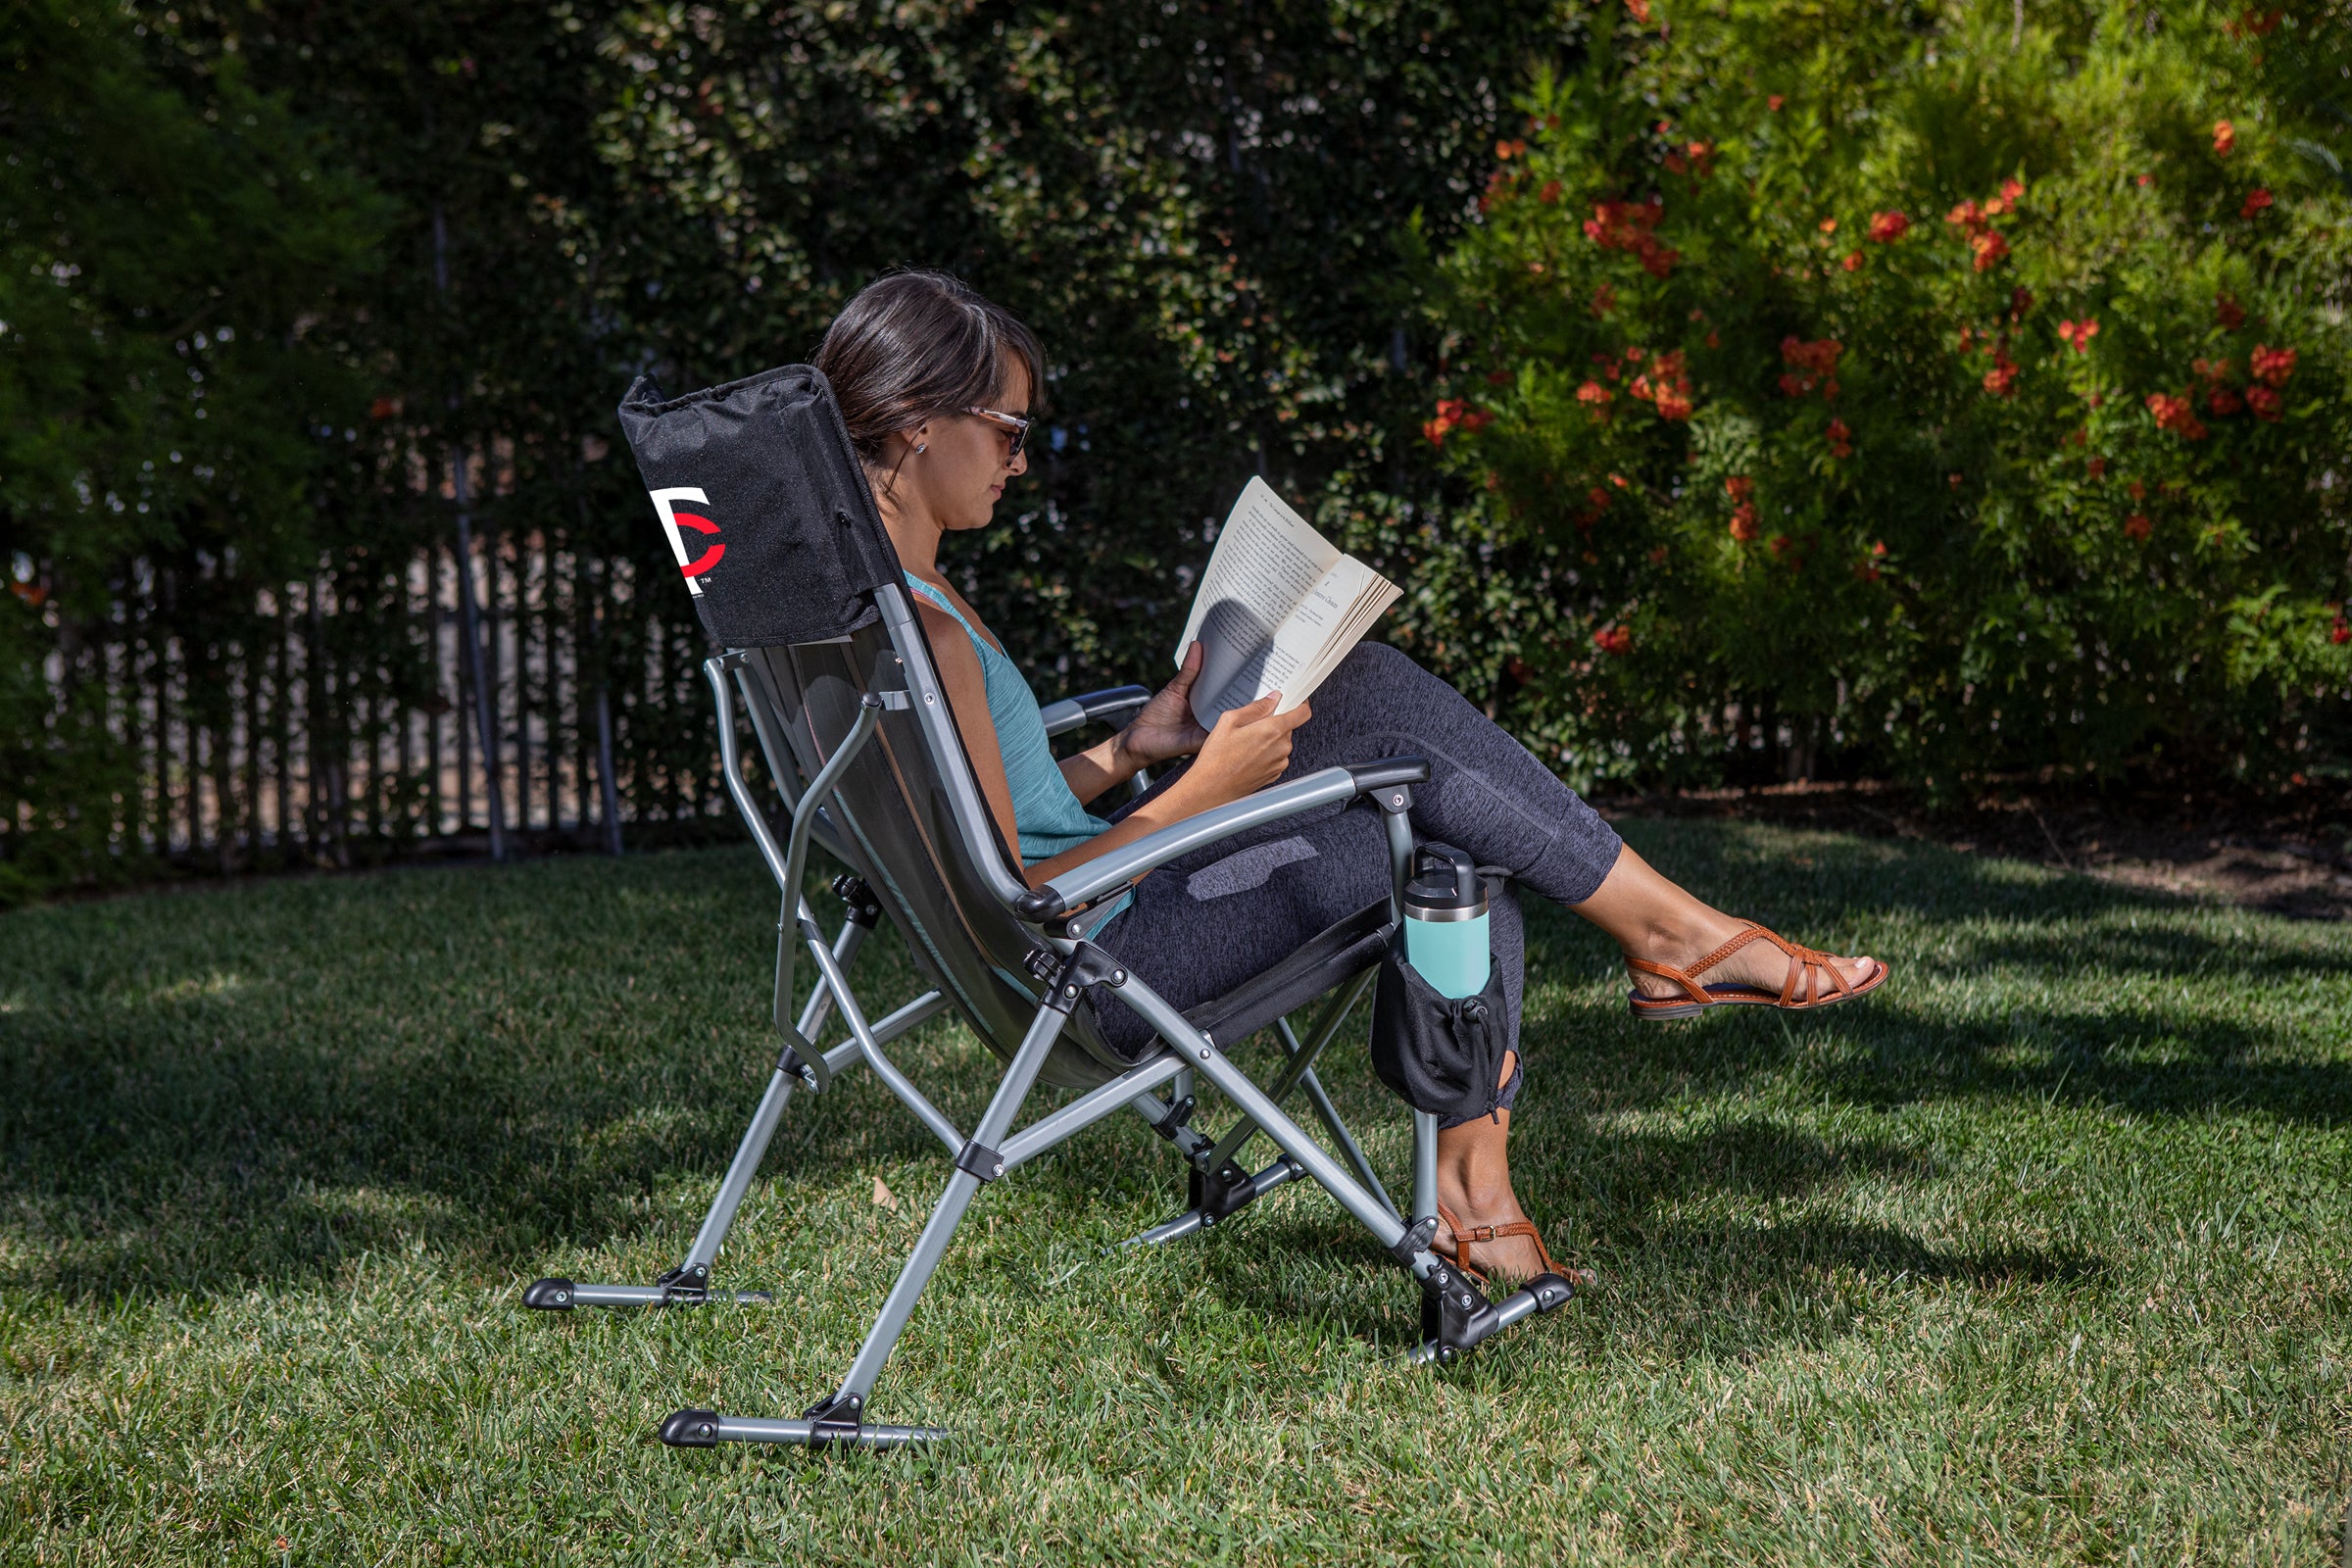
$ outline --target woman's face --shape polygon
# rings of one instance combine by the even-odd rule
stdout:
[[[1010,478],[1027,470],[1027,453],[1007,457],[1012,431],[995,421],[956,412],[935,417],[914,434],[923,451],[908,454],[899,471],[899,485],[914,492],[906,498],[923,507],[944,531],[985,528],[993,519],[993,510]],[[1026,366],[1008,357],[998,395],[985,406],[1014,416],[1027,417],[1031,395]]]

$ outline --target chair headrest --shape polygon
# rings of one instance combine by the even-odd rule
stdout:
[[[619,417],[661,525],[709,635],[723,648],[750,648],[828,641],[846,635],[873,615],[870,593],[903,578],[828,382],[814,368],[796,364],[666,401],[651,376],[638,376],[618,409]]]

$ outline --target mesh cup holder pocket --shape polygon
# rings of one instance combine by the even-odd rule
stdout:
[[[1404,958],[1401,932],[1392,944],[1381,965],[1373,1007],[1370,1054],[1376,1073],[1392,1091],[1417,1110],[1466,1120],[1494,1110],[1502,1088],[1497,1079],[1509,1045],[1500,965],[1491,960],[1487,986],[1477,995],[1455,1000],[1437,992]]]

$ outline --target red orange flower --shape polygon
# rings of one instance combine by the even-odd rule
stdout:
[[[2200,440],[2210,433],[2208,428],[2197,418],[2187,398],[2160,393],[2148,395],[2144,402],[2159,428],[2176,431],[2187,440]]]
[[[1640,24],[1646,25],[1651,22],[1651,12],[1649,0],[1625,0],[1628,11]]]
[[[2236,135],[2235,128],[2230,121],[2225,119],[2216,122],[2213,128],[2213,150],[2218,157],[2227,158],[2231,154],[2234,148]]]
[[[1842,260],[1841,265],[1844,270],[1851,272],[1858,271],[1864,264],[1863,252],[1856,250],[1846,255]]]
[[[1768,111],[1778,113],[1784,106],[1785,98],[1778,94],[1768,95],[1767,103]]]
[[[2100,324],[2095,318],[2086,318],[2079,323],[2070,319],[2062,320],[2058,328],[2058,333],[2062,340],[2068,342],[2078,354],[2087,353],[2088,340],[2100,332]]]
[[[2258,384],[2247,389],[2245,395],[2246,402],[2258,418],[2267,421],[2278,421],[2281,416],[2283,400],[2278,392],[2270,387]]]
[[[2005,237],[1997,231],[1988,228],[1971,236],[1970,244],[1974,259],[1974,270],[1980,272],[1989,270],[1997,262],[2011,252]]]
[[[2251,220],[2274,204],[2273,194],[2266,188],[2257,187],[2247,195],[2241,207],[2241,218]]]
[[[1987,392],[2003,398],[2014,396],[2016,379],[2019,373],[2019,367],[2009,359],[2004,351],[1996,350],[1995,367],[1983,376],[1983,385]]]
[[[1647,370],[1635,378],[1628,388],[1629,395],[1651,403],[1660,417],[1668,419],[1688,419],[1694,409],[1689,395],[1690,389],[1684,351],[1677,349],[1656,356]],[[1639,350],[1628,349],[1628,360],[1639,358]]]
[[[1423,434],[1433,445],[1442,446],[1446,436],[1457,428],[1467,432],[1474,432],[1492,422],[1493,416],[1490,412],[1474,408],[1461,399],[1443,399],[1438,402],[1435,417],[1422,426]]]
[[[1826,434],[1832,457],[1842,460],[1851,457],[1851,429],[1840,419],[1833,418],[1828,425]]]
[[[1592,218],[1582,224],[1586,236],[1603,249],[1621,250],[1634,254],[1647,272],[1660,279],[1669,275],[1680,254],[1660,243],[1652,232],[1662,217],[1662,202],[1654,197],[1646,203],[1607,202],[1595,205]]]
[[[2292,374],[2298,358],[2297,351],[2291,348],[2274,349],[2259,343],[2253,350],[2251,358],[2251,372],[2254,378],[2275,388],[2283,388]]]
[[[1835,370],[1842,352],[1842,344],[1834,338],[1807,342],[1790,335],[1786,337],[1780,348],[1785,362],[1794,368],[1795,373],[1782,375],[1781,380],[1782,389],[1791,396],[1803,396],[1819,384],[1835,387]],[[1835,395],[1825,389],[1825,396]]]
[[[1576,400],[1591,407],[1597,416],[1614,398],[1614,394],[1594,380],[1588,379],[1577,389]]]
[[[2135,540],[2146,540],[2152,532],[2152,521],[2145,514],[2134,513],[2127,516],[2124,525],[2124,530],[2128,536]]]
[[[2086,468],[2090,477],[2096,479],[2103,477],[2106,466],[2106,459],[2094,457],[2087,460]]]
[[[1891,242],[1906,232],[1911,225],[1908,218],[1900,209],[1872,214],[1866,236],[1872,241],[1883,244]]]
[[[1539,201],[1546,205],[1555,204],[1559,199],[1562,189],[1561,182],[1555,178],[1545,182],[1539,192]]]
[[[2227,294],[2217,294],[2215,303],[2217,319],[2225,329],[2233,330],[2242,325],[2246,318],[2246,314],[2242,307]]]
[[[1597,629],[1592,636],[1593,645],[1601,652],[1613,656],[1621,656],[1631,651],[1632,643],[1630,631],[1623,627],[1614,625]],[[1629,4],[1639,3],[1639,0],[1629,0]]]

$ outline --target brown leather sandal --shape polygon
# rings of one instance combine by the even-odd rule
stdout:
[[[1488,1272],[1465,1261],[1466,1246],[1524,1236],[1533,1243],[1542,1262],[1542,1272],[1558,1276],[1580,1289],[1589,1289],[1596,1285],[1597,1275],[1590,1269],[1573,1269],[1558,1263],[1550,1254],[1533,1221],[1516,1221],[1497,1226],[1466,1227],[1441,1202],[1437,1211],[1453,1238],[1450,1251],[1441,1245],[1433,1249],[1483,1288],[1489,1284]]]
[[[1827,1006],[1866,995],[1884,982],[1889,971],[1886,964],[1874,959],[1875,971],[1857,983],[1850,984],[1838,972],[1831,955],[1792,944],[1766,928],[1750,922],[1743,930],[1687,969],[1628,956],[1628,967],[1670,980],[1682,989],[1683,996],[1650,996],[1635,987],[1630,996],[1632,1012],[1639,1018],[1659,1021],[1690,1017],[1711,1007],[1728,1004],[1757,1004],[1798,1010]],[[1700,984],[1696,977],[1757,940],[1767,941],[1788,956],[1788,974],[1778,995],[1762,987],[1739,983]]]

